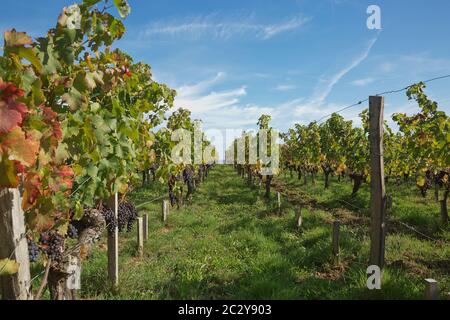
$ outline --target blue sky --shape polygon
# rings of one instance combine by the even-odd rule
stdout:
[[[192,109],[194,117],[203,119],[205,129],[254,128],[260,114],[265,113],[273,115],[273,126],[284,131],[296,122],[306,123],[376,93],[404,87],[410,83],[450,73],[450,0],[417,1],[413,0],[380,1],[348,0],[188,0],[174,0],[156,1],[130,0],[133,13],[126,19],[127,35],[117,44],[133,56],[150,64],[156,79],[178,90],[177,106]],[[54,25],[61,8],[74,1],[39,0],[39,5],[30,0],[15,0],[3,6],[0,21],[0,30],[15,27],[37,37]],[[450,110],[450,79],[429,84],[427,91],[448,114]],[[414,112],[416,108],[403,93],[386,97],[386,118],[394,112]],[[366,28],[367,8],[371,3],[381,7],[382,31],[370,30]],[[364,107],[358,107],[343,113],[346,118],[357,120],[358,112]]]

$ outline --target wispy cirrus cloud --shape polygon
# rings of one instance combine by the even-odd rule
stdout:
[[[178,95],[175,100],[175,107],[180,108],[180,107],[188,109],[193,113],[193,118],[201,118],[207,128],[221,129],[230,128],[243,128],[255,125],[258,117],[263,113],[270,114],[274,114],[274,109],[270,107],[262,107],[255,105],[242,103],[241,99],[247,95],[247,91],[245,85],[227,90],[214,91],[215,87],[226,81],[227,75],[222,72],[218,72],[215,76],[194,84],[181,86],[177,90]]]
[[[294,116],[308,121],[317,119],[318,118],[336,110],[336,106],[329,103],[327,105],[326,101],[333,89],[341,80],[347,74],[354,69],[358,67],[361,63],[367,59],[371,51],[377,40],[375,37],[374,39],[370,40],[366,48],[347,65],[331,76],[320,80],[310,97],[300,104],[296,104],[294,110]]]
[[[294,31],[302,27],[313,18],[300,15],[275,23],[271,24],[258,23],[251,17],[228,18],[224,19],[213,14],[208,16],[200,16],[179,20],[156,22],[150,25],[144,30],[139,33],[139,38],[150,38],[160,36],[182,36],[189,39],[197,39],[206,36],[224,40],[234,37],[246,37],[251,36],[260,39],[266,40],[274,37],[280,34]]]
[[[366,60],[369,55],[372,48],[376,42],[378,38],[373,38],[375,39],[370,40],[367,46],[362,53],[355,58],[346,66],[333,75],[328,79],[322,80],[320,85],[316,88],[314,93],[310,101],[315,104],[320,105],[324,102],[331,92],[336,84],[338,84],[341,79],[351,71],[360,65],[364,61]]]
[[[195,113],[203,113],[214,112],[214,110],[220,109],[234,105],[239,102],[240,97],[247,95],[245,85],[237,88],[217,92],[212,90],[212,88],[223,80],[226,76],[226,74],[220,71],[215,77],[201,81],[191,85],[184,85],[177,89],[177,96],[175,100],[175,106],[180,107],[187,108]]]
[[[277,86],[276,86],[275,90],[277,91],[284,92],[290,91],[295,89],[298,87],[294,85],[285,84],[281,84]]]

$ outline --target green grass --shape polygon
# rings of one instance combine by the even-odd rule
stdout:
[[[392,197],[393,201],[392,209],[388,213],[388,215],[402,222],[412,226],[426,235],[430,235],[435,238],[443,238],[450,242],[450,229],[442,227],[440,220],[440,204],[434,200],[434,190],[429,190],[425,199],[421,196],[419,191],[415,184],[414,179],[410,179],[407,183],[403,182],[399,185],[395,182],[391,180],[386,185],[386,193]],[[299,191],[316,200],[320,204],[330,209],[337,208],[344,208],[367,217],[370,215],[369,210],[370,191],[368,183],[364,184],[355,196],[351,196],[352,190],[352,184],[348,178],[344,178],[342,182],[338,182],[336,177],[330,178],[330,187],[325,190],[323,175],[319,174],[316,178],[316,182],[313,186],[309,175],[305,186],[303,179],[299,180],[295,175],[292,178],[287,172],[278,177],[278,181],[282,182],[287,188]]]
[[[331,232],[334,210],[345,210],[346,217],[363,215],[367,212],[351,211],[334,198],[345,198],[350,188],[349,184],[333,182],[329,190],[325,191],[319,181],[316,186],[301,186],[296,179],[280,177],[277,182],[290,185],[290,189],[298,190],[302,196],[315,198],[324,208],[309,206],[303,210],[303,228],[301,232],[296,230],[294,222],[294,206],[283,198],[283,214],[278,216],[274,200],[268,203],[262,199],[263,191],[255,187],[248,187],[230,166],[217,166],[211,171],[210,176],[198,189],[191,203],[179,210],[171,210],[168,226],[163,226],[161,219],[161,200],[141,207],[141,213],[149,213],[150,234],[142,260],[136,257],[136,233],[122,234],[120,241],[120,287],[114,291],[108,286],[106,249],[104,242],[97,246],[89,260],[83,264],[81,297],[85,299],[422,299],[424,289],[424,279],[430,277],[437,279],[442,291],[449,291],[450,281],[449,269],[450,247],[446,239],[449,230],[440,230],[437,223],[439,211],[433,212],[437,207],[429,198],[425,202],[407,188],[400,187],[394,203],[393,213],[401,220],[413,224],[441,240],[436,242],[427,241],[410,232],[397,228],[388,234],[386,242],[386,267],[384,271],[382,291],[369,291],[366,287],[366,270],[369,251],[369,241],[368,228],[365,223],[344,223],[341,229],[341,264],[335,267],[331,262]],[[166,191],[157,184],[136,190],[131,196],[136,205],[154,199]],[[362,207],[367,206],[368,192],[365,186],[356,200],[347,198]]]

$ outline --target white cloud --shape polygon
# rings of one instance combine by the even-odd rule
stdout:
[[[227,76],[224,72],[219,72],[216,76],[210,79],[207,79],[197,83],[193,85],[184,85],[177,89],[178,97],[182,96],[183,97],[190,97],[195,96],[203,92],[215,84],[219,83],[222,80]]]
[[[338,84],[340,80],[352,70],[360,65],[369,55],[372,48],[378,39],[374,37],[368,44],[368,45],[362,53],[350,62],[350,64],[346,66],[333,75],[328,79],[320,81],[311,97],[304,102],[300,103],[296,103],[292,106],[295,110],[293,114],[294,116],[299,118],[299,121],[312,121],[322,117],[335,111],[341,107],[333,104],[325,104],[326,100],[336,84]]]
[[[263,37],[264,39],[268,39],[280,33],[291,31],[297,29],[301,27],[311,20],[311,18],[297,17],[290,19],[289,21],[283,22],[265,27],[263,29],[264,36]]]
[[[255,128],[257,120],[261,114],[275,115],[277,111],[273,108],[269,107],[262,107],[250,104],[243,105],[240,100],[247,94],[245,86],[219,91],[211,91],[214,87],[226,78],[225,73],[219,73],[215,76],[191,85],[184,85],[177,89],[178,95],[175,100],[175,107],[189,109],[192,113],[192,119],[201,119],[203,129],[210,132],[210,134],[217,134],[213,142],[218,152],[220,160],[224,155],[224,150],[232,141],[232,136],[230,141],[224,141],[225,134],[225,130],[230,129],[239,130],[247,130],[251,128]]]
[[[272,115],[272,125],[280,130],[284,130],[296,123],[306,123],[316,120],[341,108],[343,106],[333,103],[327,103],[326,100],[336,84],[353,69],[357,67],[368,57],[376,39],[372,39],[364,51],[343,68],[328,78],[320,80],[310,98],[299,98],[277,105],[264,106],[251,104],[244,104],[242,100],[248,94],[244,84],[223,90],[214,90],[227,79],[227,75],[221,72],[211,77],[193,84],[184,85],[177,88],[178,95],[175,100],[175,106],[186,108],[192,111],[194,118],[201,118],[205,129],[244,129],[255,128],[258,117],[262,114]],[[297,87],[289,84],[279,84],[275,89],[282,91],[292,90]],[[358,121],[353,109],[343,113],[344,117]]]
[[[362,87],[366,86],[374,82],[376,80],[372,78],[364,78],[362,79],[358,79],[351,82],[352,85]]]
[[[278,85],[275,89],[275,90],[283,92],[290,91],[296,89],[296,86],[294,85]]]
[[[268,107],[261,107],[254,105],[241,105],[241,98],[247,95],[246,87],[243,86],[227,90],[217,91],[212,91],[213,87],[221,82],[226,78],[226,74],[221,72],[214,77],[204,80],[192,85],[184,85],[177,89],[178,94],[175,100],[175,107],[179,108],[181,107],[191,110],[194,118],[200,118],[206,127],[211,128],[235,128],[255,126],[258,117],[262,114],[273,114],[275,109]]]
[[[218,39],[227,39],[237,36],[252,36],[257,38],[266,40],[282,33],[290,32],[299,29],[312,19],[308,17],[298,16],[272,24],[268,24],[256,23],[250,18],[221,19],[214,15],[208,16],[202,16],[186,19],[180,22],[179,20],[167,22],[168,21],[153,23],[139,34],[140,38],[148,38],[158,36],[182,36],[196,39],[205,36],[209,36]]]
[[[317,87],[313,96],[310,100],[311,103],[319,106],[324,102],[331,92],[336,84],[347,74],[352,70],[360,65],[363,61],[367,59],[373,46],[376,42],[378,38],[373,38],[369,43],[365,50],[358,56],[352,60],[350,64],[339,71],[335,74],[328,80],[323,81],[324,85]]]
[[[221,108],[228,107],[234,105],[239,102],[239,98],[247,94],[245,87],[240,87],[232,90],[217,92],[211,92],[204,95],[199,92],[199,95],[184,96],[181,94],[176,98],[175,103],[176,106],[187,108],[193,112],[204,113],[214,111]]]

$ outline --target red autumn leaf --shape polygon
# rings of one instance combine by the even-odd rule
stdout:
[[[62,132],[61,125],[59,122],[55,122],[53,125],[53,134],[56,139],[61,140],[62,138],[62,134],[63,136]]]
[[[23,209],[26,210],[32,206],[35,202],[41,193],[40,190],[42,187],[42,183],[38,174],[34,173],[28,173],[26,176],[24,183],[24,188],[22,204]]]
[[[40,107],[43,112],[45,120],[48,121],[52,121],[57,118],[57,113],[53,111],[50,107],[46,107],[43,105],[40,106]]]
[[[12,83],[8,82],[1,82],[0,80],[0,99],[3,100],[9,101],[11,99],[16,99],[17,97],[21,97],[24,95],[24,91],[17,87]]]
[[[18,161],[14,161],[15,167],[17,172],[22,174],[25,173],[25,167]]]
[[[22,118],[28,113],[28,109],[26,105],[22,103],[11,102],[9,105],[9,108],[18,112],[21,114]]]
[[[5,138],[3,143],[7,150],[10,159],[18,161],[26,166],[31,166],[35,163],[39,150],[40,146],[39,141],[25,138],[25,134],[20,127],[14,127],[8,134]]]
[[[49,188],[54,192],[62,191],[60,190],[62,189],[67,190],[71,190],[73,186],[73,183],[72,178],[74,174],[74,173],[71,167],[67,166],[63,165],[65,166],[60,166],[54,173],[58,176],[55,178],[50,180],[49,184]]]
[[[11,131],[12,129],[18,125],[20,125],[22,121],[22,117],[21,113],[16,110],[9,108],[9,107],[4,101],[0,101],[0,133],[7,133]]]
[[[11,131],[14,127],[21,124],[25,115],[28,111],[27,107],[23,103],[19,103],[15,102],[16,98],[23,96],[24,92],[11,83],[3,82],[0,81],[0,133],[7,133]]]
[[[58,172],[60,177],[71,177],[75,174],[74,173],[71,167],[67,166],[62,166],[59,168],[59,172]]]
[[[50,107],[45,107],[43,104],[39,107],[43,110],[44,120],[48,125],[52,125],[53,131],[53,135],[56,139],[61,140],[62,138],[62,131],[60,122],[57,119],[58,114],[51,109]]]

